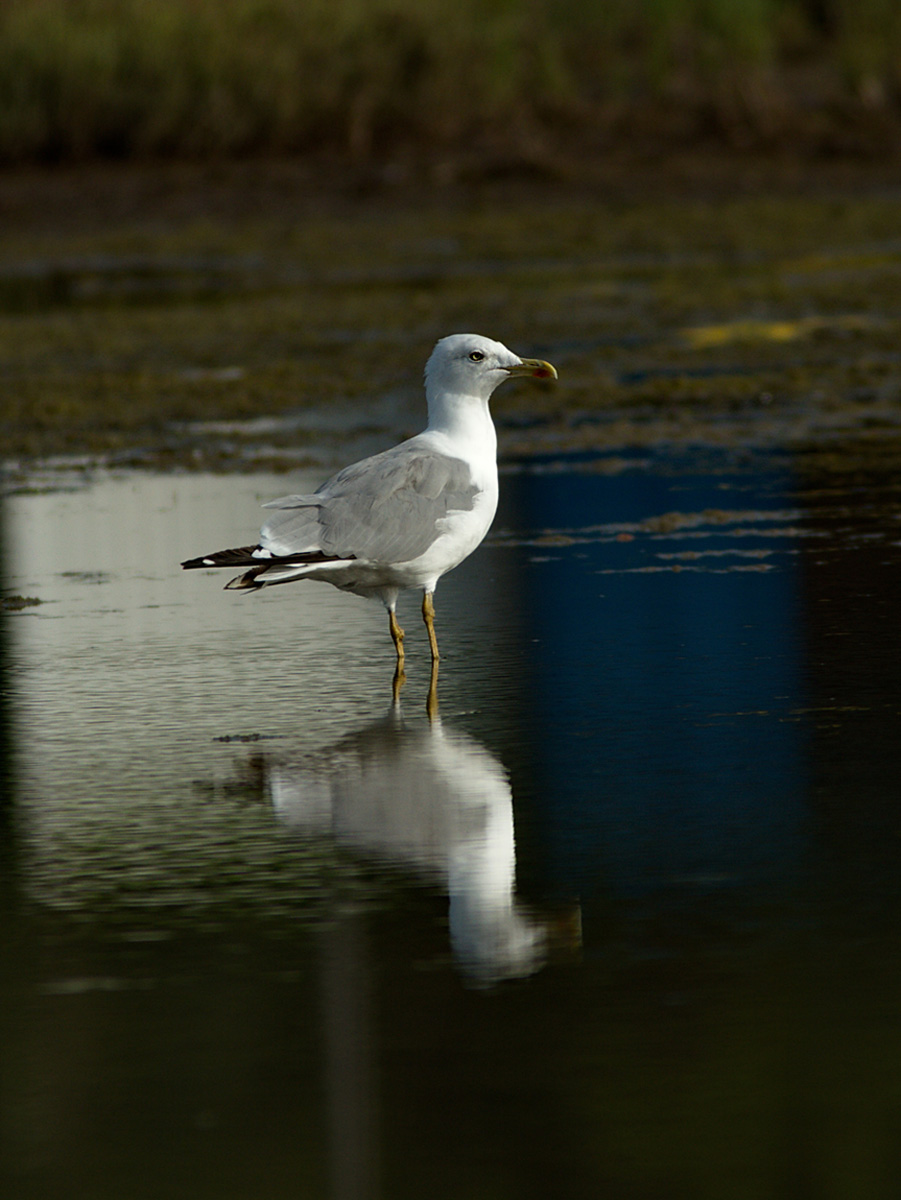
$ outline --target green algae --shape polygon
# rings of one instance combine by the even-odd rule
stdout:
[[[113,223],[96,221],[59,231],[37,220],[0,233],[0,449],[7,460],[76,454],[171,466],[295,465],[314,436],[303,420],[283,422],[274,438],[253,432],[260,418],[286,418],[315,408],[373,416],[371,433],[388,439],[414,431],[423,361],[436,338],[454,330],[478,330],[556,362],[558,385],[510,385],[495,397],[503,452],[511,457],[564,449],[614,451],[669,442],[794,448],[877,444],[883,456],[898,433],[901,243],[894,190],[875,186],[825,192],[607,197],[471,193],[426,203],[361,203],[291,212],[284,208],[157,220],[144,208]],[[232,422],[229,437],[203,431],[202,422]]]
[[[20,594],[13,594],[0,597],[0,611],[5,612],[12,612],[21,611],[31,607],[40,606],[43,602],[40,598],[24,596]]]

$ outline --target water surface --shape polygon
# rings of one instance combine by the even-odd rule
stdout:
[[[899,1171],[898,769],[897,486],[888,473],[818,474],[799,457],[685,450],[639,456],[551,455],[506,467],[499,516],[489,542],[438,587],[440,719],[427,718],[428,647],[413,596],[406,601],[407,683],[392,704],[393,651],[382,609],[313,583],[250,596],[222,592],[220,575],[179,572],[178,560],[252,537],[261,500],[286,492],[285,478],[95,473],[7,499],[7,593],[42,601],[5,615],[13,784],[5,812],[0,1056],[4,1196],[418,1197],[893,1196]]]

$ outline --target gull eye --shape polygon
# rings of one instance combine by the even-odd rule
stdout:
[[[485,355],[482,351],[478,350],[473,350],[468,356],[470,361],[475,362],[479,362],[484,361]]]

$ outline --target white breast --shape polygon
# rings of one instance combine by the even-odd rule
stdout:
[[[466,461],[477,491],[472,510],[451,511],[438,522],[440,535],[423,555],[397,567],[397,572],[407,581],[400,586],[419,586],[432,591],[439,577],[463,561],[482,542],[494,519],[498,502],[498,479],[496,457],[496,436],[493,425],[486,411],[484,421],[470,421],[465,429],[456,429],[453,434],[437,430],[429,430],[420,435],[421,440],[439,452]]]

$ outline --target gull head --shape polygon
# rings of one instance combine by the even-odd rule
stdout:
[[[426,390],[429,398],[445,395],[470,396],[486,402],[498,385],[511,376],[529,376],[542,379],[557,378],[557,372],[551,364],[537,359],[521,358],[501,343],[480,335],[472,334],[456,334],[440,339],[426,364],[425,373]]]

